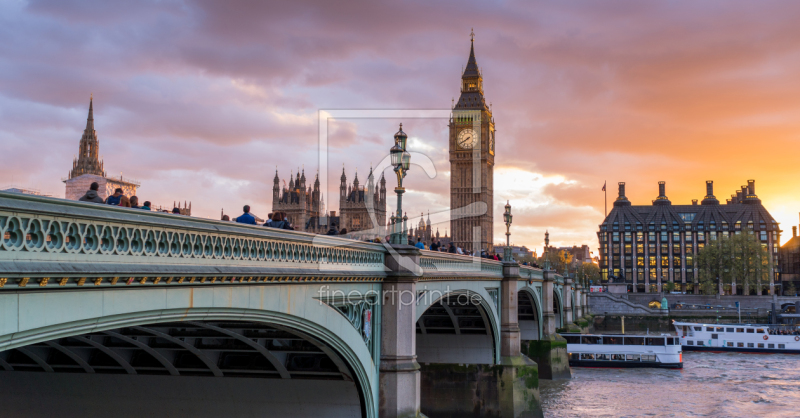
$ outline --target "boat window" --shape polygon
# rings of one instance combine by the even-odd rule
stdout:
[[[694,345],[693,341],[689,340],[687,340],[686,345]]]
[[[714,333],[716,334],[712,334],[711,337],[713,339],[718,339],[718,334]]]
[[[698,326],[694,327],[694,330],[697,331],[702,331],[702,327],[696,327]]]
[[[757,329],[756,332],[759,333],[765,333],[764,329]]]
[[[785,349],[785,344],[778,344],[778,348],[781,349]]]
[[[768,344],[768,348],[773,349],[774,349],[774,344]]]
[[[569,359],[572,360],[580,360],[580,354],[578,353],[570,353],[569,355]]]
[[[736,328],[736,332],[738,333],[742,333],[744,332],[744,328]]]
[[[580,344],[580,336],[568,335],[564,335],[563,337],[565,338],[567,343],[570,344]]]
[[[600,336],[582,336],[581,338],[582,344],[602,344],[602,337]]]
[[[643,337],[624,337],[624,345],[645,345],[645,338]]]
[[[716,327],[716,332],[724,332],[724,327]]]
[[[627,361],[640,361],[640,355],[636,354],[627,354]]]
[[[730,333],[734,332],[734,328],[726,328],[726,332],[732,332]]]
[[[641,355],[642,362],[643,361],[648,361],[655,362],[656,360],[656,356],[654,355]]]
[[[609,354],[597,354],[596,356],[596,360],[600,360],[607,361],[609,360]]]
[[[738,342],[737,345],[737,347],[743,348],[744,347],[744,343],[740,342]]]
[[[727,347],[733,347],[733,342],[727,342]]]
[[[582,353],[581,356],[581,360],[594,360],[594,354]]]
[[[623,345],[623,337],[618,336],[614,337],[610,337],[606,336],[605,338],[604,336],[604,344],[609,345]]]
[[[765,347],[764,343],[758,343],[758,348],[763,348]]]
[[[697,341],[697,345],[696,343],[697,346],[702,346],[704,345],[703,341]]]
[[[754,329],[748,328],[747,330],[746,328],[746,333],[754,333]]]
[[[611,360],[614,361],[624,361],[625,359],[625,355],[623,354],[612,354],[611,356]]]
[[[650,338],[646,338],[646,344],[644,345],[653,346],[664,346],[665,344],[665,339],[662,337],[652,338],[654,337],[648,337]]]
[[[754,343],[747,343],[747,347],[749,348],[753,348],[754,347]]]

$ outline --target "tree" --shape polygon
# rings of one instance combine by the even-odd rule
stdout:
[[[746,230],[741,233],[730,236],[723,235],[720,239],[710,241],[698,252],[697,259],[700,287],[704,294],[714,294],[728,288],[743,286],[744,294],[749,294],[751,289],[762,289],[766,280],[768,286],[772,264],[772,258],[766,248],[751,230]]]
[[[784,288],[784,295],[789,296],[795,296],[797,292],[796,288],[793,281],[788,281]]]
[[[593,263],[589,262],[584,262],[577,266],[576,273],[576,281],[582,284],[585,288],[589,286],[590,281],[593,283],[599,283],[601,276],[599,266]]]

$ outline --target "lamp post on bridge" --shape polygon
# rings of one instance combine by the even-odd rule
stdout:
[[[407,244],[407,216],[402,213],[402,197],[404,190],[402,182],[410,167],[410,155],[406,150],[407,136],[403,131],[401,122],[399,131],[394,135],[395,145],[390,149],[391,163],[397,176],[398,185],[395,189],[397,196],[397,210],[396,215],[392,217],[392,231],[390,239],[392,244]]]
[[[510,245],[510,226],[512,222],[511,206],[510,205],[508,200],[505,206],[505,211],[503,215],[505,224],[507,228],[506,236],[507,238],[507,244],[504,249],[503,260],[508,262],[512,262],[512,253]]]

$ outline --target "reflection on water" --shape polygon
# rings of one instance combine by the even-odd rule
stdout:
[[[634,417],[643,416],[688,417],[800,417],[800,358],[796,355],[768,355],[729,353],[723,354],[688,352],[684,354],[684,370],[643,369],[604,369],[572,368],[572,380],[558,381],[540,380],[540,385],[545,417]]]

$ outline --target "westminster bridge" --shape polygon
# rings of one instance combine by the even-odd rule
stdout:
[[[0,371],[0,401],[7,416],[50,416],[56,411],[63,416],[312,416],[316,417],[497,416],[540,416],[538,378],[569,377],[563,343],[554,330],[583,316],[586,294],[554,272],[471,257],[239,224],[27,195],[0,193]]]

